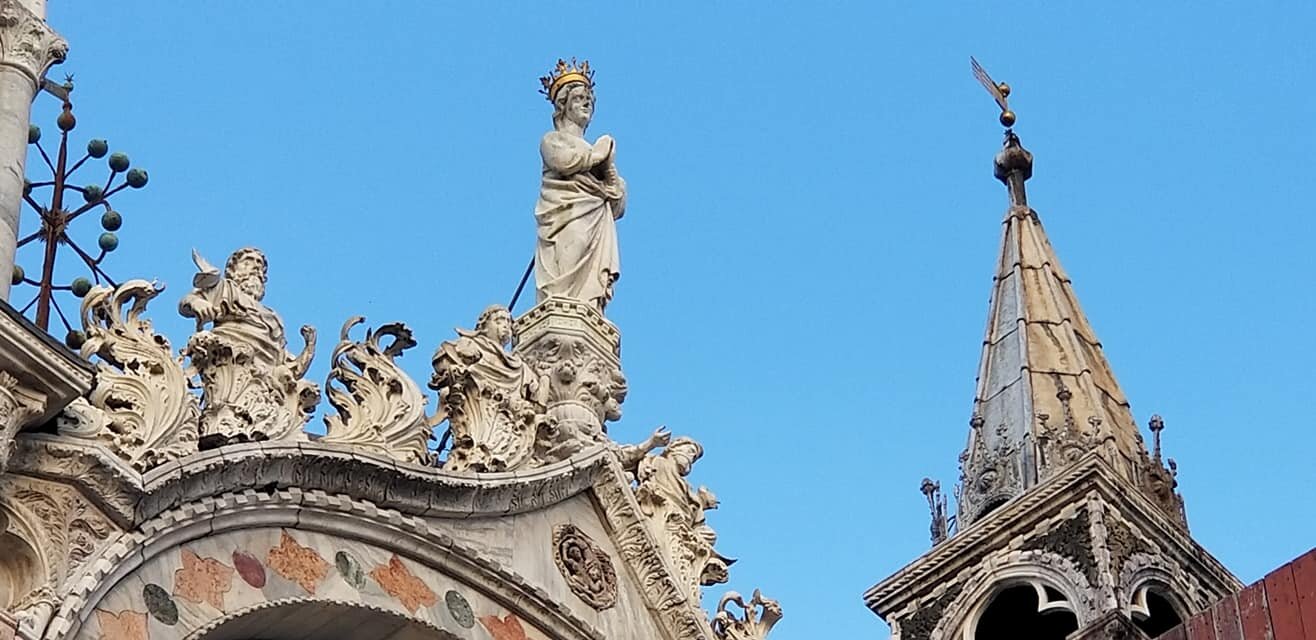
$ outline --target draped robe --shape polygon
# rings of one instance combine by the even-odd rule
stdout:
[[[535,268],[537,297],[539,301],[555,296],[595,302],[601,307],[611,298],[613,283],[621,276],[615,219],[622,216],[625,196],[625,184],[612,167],[610,158],[597,167],[589,167],[591,145],[581,137],[555,130],[546,134],[541,143],[543,170],[541,189],[535,212],[538,228]]]

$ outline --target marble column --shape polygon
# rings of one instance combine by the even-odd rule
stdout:
[[[49,67],[63,60],[67,52],[67,43],[44,22],[45,0],[0,0],[0,300],[8,300],[17,240],[19,216],[23,205],[22,201],[31,107],[32,102]]]

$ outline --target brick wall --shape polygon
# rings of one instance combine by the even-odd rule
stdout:
[[[1261,580],[1247,587],[1238,593],[1225,598],[1180,626],[1160,636],[1158,640],[1316,640],[1316,548],[1272,572]]]

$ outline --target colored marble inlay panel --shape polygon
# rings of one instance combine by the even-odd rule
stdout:
[[[372,570],[370,576],[388,593],[401,602],[407,611],[414,612],[422,606],[429,607],[437,603],[438,599],[436,594],[421,580],[414,575],[395,554],[390,559],[388,565],[381,565]]]
[[[344,551],[338,551],[335,556],[335,564],[338,571],[345,581],[355,589],[360,590],[366,586],[366,575],[359,562],[354,556]]]
[[[202,558],[190,549],[184,548],[181,552],[182,567],[175,572],[175,580],[174,595],[194,603],[206,603],[219,610],[224,610],[224,594],[231,590],[235,570],[212,558]]]
[[[457,623],[464,628],[469,629],[474,626],[475,620],[472,608],[467,599],[455,590],[448,590],[445,595],[445,601],[448,608],[449,612]]]
[[[118,613],[114,613],[102,610],[96,610],[97,621],[100,627],[100,640],[148,640],[147,621],[147,613],[125,610]]]
[[[268,566],[281,576],[298,584],[310,594],[314,594],[317,586],[326,576],[330,566],[314,549],[301,545],[286,532],[282,530],[280,545],[270,550],[267,560]]]
[[[169,626],[177,624],[179,617],[178,607],[171,595],[162,587],[156,584],[148,584],[143,587],[142,597],[149,613],[162,624]]]
[[[480,622],[488,631],[494,640],[528,640],[525,630],[517,617],[510,613],[501,619],[497,616],[484,616],[480,618]]]
[[[244,551],[235,550],[232,555],[234,567],[240,577],[250,586],[257,589],[263,588],[268,580],[265,569],[261,562],[254,556]]]

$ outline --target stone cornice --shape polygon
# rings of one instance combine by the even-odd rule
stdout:
[[[502,473],[454,473],[435,468],[401,463],[369,451],[313,442],[247,443],[206,451],[157,467],[141,475],[99,444],[75,442],[47,434],[23,434],[19,439],[19,454],[15,456],[10,471],[75,485],[121,525],[129,528],[185,503],[250,487],[295,488],[348,495],[411,515],[446,518],[491,517],[529,512],[559,503],[592,487],[595,475],[613,456],[602,447],[553,465]]]
[[[12,68],[21,72],[33,82],[34,90],[39,88],[42,79],[49,68],[65,59],[69,44],[40,18],[16,0],[0,0],[0,66]]]
[[[0,299],[0,369],[14,376],[25,387],[46,397],[44,410],[31,418],[30,423],[39,424],[49,420],[74,398],[83,394],[91,388],[95,372],[91,365],[74,354],[44,331],[35,326],[5,302]],[[0,21],[4,18],[0,7]],[[6,0],[0,0],[1,8]]]
[[[1179,561],[1199,566],[1217,581],[1216,587],[1226,592],[1242,585],[1228,570],[1107,464],[1098,453],[1092,452],[1060,474],[1036,486],[935,547],[916,560],[865,592],[864,599],[867,606],[879,615],[895,612],[924,591],[917,586],[924,583],[929,590],[942,579],[956,574],[976,559],[975,550],[1003,547],[1008,539],[1031,528],[1069,506],[1082,502],[1085,494],[1094,490],[1105,500],[1120,507],[1121,514],[1145,534],[1153,537]]]

